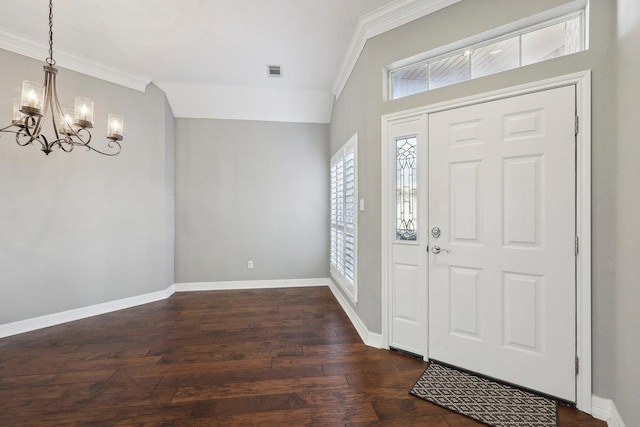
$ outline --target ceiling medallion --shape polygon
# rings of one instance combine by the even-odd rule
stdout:
[[[53,4],[49,0],[49,56],[44,67],[44,85],[36,82],[28,81],[23,82],[21,98],[14,99],[12,124],[4,128],[0,128],[0,132],[16,134],[16,142],[21,146],[26,146],[36,142],[41,144],[43,152],[48,155],[56,145],[65,152],[71,152],[75,146],[80,146],[107,156],[114,156],[120,153],[121,149],[120,142],[123,138],[123,116],[109,113],[107,125],[108,150],[102,151],[90,145],[92,135],[89,130],[93,127],[93,102],[90,98],[76,97],[74,110],[62,108],[59,103],[56,85],[56,77],[58,69],[54,67],[56,62],[53,58]],[[42,132],[45,121],[50,112],[53,129],[53,133],[48,139]]]

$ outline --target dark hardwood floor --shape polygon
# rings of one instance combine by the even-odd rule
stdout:
[[[425,368],[424,362],[395,353],[366,347],[328,289],[313,288],[187,293],[176,294],[167,300],[16,336],[0,339],[0,426],[59,426],[70,425],[105,426],[150,426],[163,425],[186,426],[416,426],[457,427],[482,425],[471,420],[409,395],[408,391]],[[573,409],[560,407],[560,427],[601,427],[605,424]]]

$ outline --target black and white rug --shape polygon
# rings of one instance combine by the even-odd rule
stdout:
[[[547,398],[484,378],[435,363],[431,362],[410,392],[411,394],[494,427],[557,427],[557,402]]]

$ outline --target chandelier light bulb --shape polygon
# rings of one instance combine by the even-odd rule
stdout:
[[[75,97],[75,112],[74,116],[76,125],[81,128],[93,128],[93,106],[94,104],[92,99],[81,97]]]
[[[23,84],[21,100],[21,107],[20,111],[25,114],[31,116],[42,116],[42,111],[44,103],[44,98],[45,87],[41,83],[30,81],[24,81]]]
[[[14,98],[13,109],[13,115],[12,124],[16,126],[22,126],[24,125],[24,121],[25,115],[20,111],[21,107],[21,98]]]
[[[74,121],[72,111],[69,109],[64,109],[61,119],[63,125],[62,126],[62,133],[66,134],[66,135],[70,136],[75,134],[75,132],[73,128]]]
[[[123,116],[116,114],[109,114],[108,121],[107,138],[116,141],[122,140],[123,136]]]

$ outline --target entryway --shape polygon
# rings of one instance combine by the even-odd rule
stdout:
[[[591,305],[584,295],[590,287],[590,277],[585,277],[584,240],[590,238],[584,224],[590,220],[584,206],[589,164],[584,162],[587,138],[578,138],[577,118],[585,110],[584,79],[575,77],[566,84],[543,82],[525,89],[520,88],[383,118],[383,338],[387,345],[540,392],[590,408],[590,375],[580,371],[581,359],[590,348],[590,324],[584,323]]]

